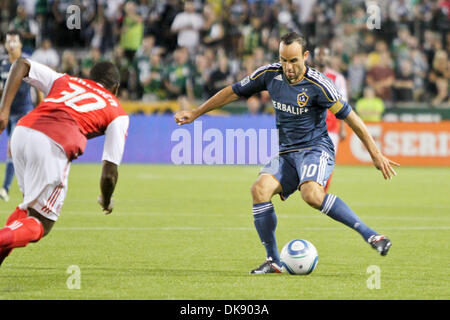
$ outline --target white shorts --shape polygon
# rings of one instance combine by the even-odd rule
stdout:
[[[24,197],[23,201],[18,207],[22,209],[32,208],[48,219],[55,221],[58,219],[67,191],[68,180],[68,176],[70,168],[70,163],[63,149],[57,143],[41,132],[22,126],[17,126],[11,137],[11,149],[14,167],[19,187]]]

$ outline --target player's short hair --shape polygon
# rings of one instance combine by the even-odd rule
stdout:
[[[108,89],[112,89],[116,85],[120,83],[120,74],[118,69],[115,64],[107,61],[102,61],[97,63],[92,67],[90,71],[89,78],[94,81],[98,82],[105,86]]]
[[[289,32],[281,37],[280,42],[281,43],[283,43],[287,45],[291,44],[294,42],[296,42],[300,44],[302,49],[303,54],[306,50],[306,40],[304,36],[295,32]]]
[[[14,36],[18,36],[20,42],[22,42],[22,38],[21,34],[18,30],[12,29],[11,29],[7,31],[6,34],[5,39],[7,35]]]

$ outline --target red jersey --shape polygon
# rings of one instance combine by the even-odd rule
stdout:
[[[343,76],[339,73],[331,69],[326,69],[324,73],[324,74],[334,82],[337,88],[343,95],[344,100],[347,100],[347,94],[345,84],[345,80]],[[340,122],[330,110],[327,110],[327,116],[326,120],[327,126],[328,131],[331,132],[339,133],[340,126]]]
[[[126,131],[128,127],[128,117],[115,96],[100,84],[93,81],[55,73],[46,70],[43,74],[42,72],[37,76],[48,78],[53,77],[52,81],[46,81],[48,95],[35,109],[19,120],[18,126],[25,126],[41,132],[48,136],[63,148],[69,160],[73,160],[83,153],[88,139],[104,134],[110,124],[119,117],[126,116]],[[29,77],[24,79],[33,85],[34,74],[45,69],[33,62]]]

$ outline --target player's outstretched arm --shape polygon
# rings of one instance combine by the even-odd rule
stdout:
[[[102,207],[103,213],[107,214],[111,213],[113,209],[112,199],[112,195],[114,191],[118,178],[118,166],[115,164],[106,160],[103,160],[102,175],[101,174],[100,184],[101,194],[99,198],[99,203]]]
[[[235,94],[233,90],[231,85],[226,87],[218,92],[212,97],[205,102],[199,107],[191,111],[180,111],[175,114],[175,120],[178,125],[181,125],[193,122],[197,118],[202,115],[212,110],[219,108],[232,102],[238,100],[239,96]]]
[[[30,68],[30,64],[25,58],[20,58],[15,61],[11,67],[9,75],[4,88],[0,104],[0,133],[5,129],[8,123],[11,105],[14,99],[24,77],[28,75]]]
[[[382,172],[384,179],[391,179],[392,175],[396,176],[396,173],[392,166],[399,166],[401,165],[389,159],[384,156],[376,145],[366,126],[360,117],[352,110],[345,119],[345,121],[352,129],[359,138],[363,143],[367,149],[371,157],[375,167]]]

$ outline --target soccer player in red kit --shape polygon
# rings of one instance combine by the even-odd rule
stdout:
[[[58,73],[39,63],[20,57],[12,66],[4,90],[0,105],[0,134],[7,125],[11,104],[23,80],[43,92],[46,97],[35,109],[20,120],[11,137],[11,151],[19,187],[24,196],[23,201],[9,217],[4,228],[0,229],[0,265],[10,253],[12,249],[25,246],[29,243],[38,241],[49,232],[58,218],[67,192],[68,176],[71,162],[83,153],[88,139],[105,134],[105,140],[102,159],[103,164],[100,185],[101,192],[98,201],[106,215],[112,212],[111,198],[118,180],[118,166],[121,162],[129,123],[129,118],[115,96],[118,92],[120,77],[117,69],[111,62],[100,62],[92,67],[89,80]]]
[[[315,67],[333,81],[336,87],[342,95],[343,99],[348,102],[348,99],[346,81],[342,74],[334,70],[329,67],[330,57],[329,49],[325,47],[317,47],[314,51],[314,61]],[[344,124],[342,120],[338,120],[334,114],[328,110],[326,120],[328,132],[334,146],[336,155],[338,151],[339,141],[345,139],[346,135]],[[325,193],[328,190],[332,176],[331,174],[325,186]]]

